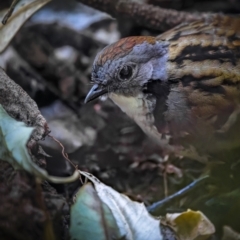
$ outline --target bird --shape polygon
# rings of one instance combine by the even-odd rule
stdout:
[[[213,14],[204,19],[190,23],[183,23],[157,36],[130,36],[107,46],[98,53],[93,63],[91,81],[93,85],[85,99],[85,104],[101,96],[107,96],[124,112],[139,125],[142,130],[161,147],[174,152],[177,146],[192,147],[198,151],[208,153],[214,153],[218,151],[234,149],[240,147],[240,21],[239,17],[217,14]]]

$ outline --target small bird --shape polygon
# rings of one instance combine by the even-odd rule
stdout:
[[[98,53],[93,64],[92,75],[93,86],[86,97],[85,103],[104,95],[106,95],[140,126],[144,132],[158,143],[161,147],[172,150],[171,144],[190,145],[206,152],[212,152],[227,149],[232,149],[240,146],[240,25],[240,18],[221,15],[212,15],[204,20],[191,23],[184,23],[156,37],[148,36],[136,36],[124,38],[106,47]]]

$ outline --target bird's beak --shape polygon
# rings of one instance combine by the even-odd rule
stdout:
[[[107,89],[103,88],[101,88],[97,85],[99,84],[95,84],[90,90],[85,99],[84,103],[87,103],[107,93],[108,92]]]

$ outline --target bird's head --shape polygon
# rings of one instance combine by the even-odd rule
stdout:
[[[106,94],[110,95],[113,93],[117,95],[127,96],[135,96],[140,92],[144,91],[144,89],[149,82],[156,80],[166,81],[167,79],[166,65],[167,59],[167,52],[168,44],[165,42],[157,41],[155,37],[149,37],[130,37],[122,39],[104,48],[96,57],[93,65],[92,78],[93,86],[89,92],[85,100],[85,103]]]

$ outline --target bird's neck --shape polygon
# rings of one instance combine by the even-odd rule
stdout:
[[[110,93],[109,97],[117,106],[138,124],[147,135],[152,138],[158,141],[161,139],[161,131],[165,123],[165,119],[163,115],[166,110],[166,103],[170,90],[170,83],[159,80],[151,80],[144,86],[144,90],[142,92],[140,91],[133,96],[128,96],[115,93]]]
[[[169,43],[164,41],[156,41],[155,44],[151,44],[145,43],[141,44],[141,51],[136,48],[137,53],[142,59],[146,59],[148,61],[142,64],[149,64],[148,69],[152,69],[152,73],[150,77],[152,80],[156,80],[167,81],[168,79],[168,74],[167,70],[169,69],[167,67],[169,55],[168,47],[169,49]]]

